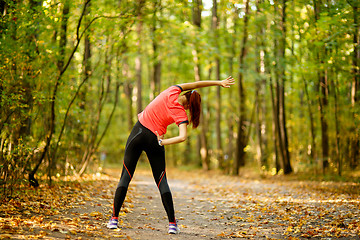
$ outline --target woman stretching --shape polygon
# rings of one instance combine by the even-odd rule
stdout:
[[[192,89],[214,86],[221,86],[227,89],[236,82],[231,76],[226,79],[219,81],[201,81],[190,83],[185,83],[172,86],[158,95],[138,116],[138,121],[133,128],[126,143],[124,160],[122,174],[115,193],[112,218],[109,221],[107,227],[113,230],[117,228],[119,212],[125,198],[129,184],[132,178],[139,158],[142,152],[145,151],[149,160],[152,170],[153,176],[161,195],[162,202],[169,220],[169,233],[174,234],[178,233],[179,229],[176,223],[173,202],[171,192],[166,179],[165,162],[165,152],[164,145],[176,144],[185,141],[187,136],[187,126],[189,123],[186,110],[189,110],[190,122],[194,128],[198,128],[201,108],[201,99],[200,94]],[[175,137],[164,139],[164,135],[167,130],[167,126],[175,122],[179,128],[179,135]],[[181,95],[179,94],[184,91],[188,91]]]

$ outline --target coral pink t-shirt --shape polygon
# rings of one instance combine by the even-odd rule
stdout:
[[[170,87],[158,95],[142,112],[138,114],[138,118],[140,123],[144,126],[150,130],[156,135],[156,130],[160,136],[161,135],[165,134],[167,130],[167,126],[175,122],[178,126],[183,123],[188,123],[188,118],[185,110],[183,106],[179,104],[178,99],[179,94],[182,92],[182,88],[177,85]]]

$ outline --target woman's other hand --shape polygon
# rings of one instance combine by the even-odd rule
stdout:
[[[230,88],[230,86],[235,84],[235,81],[232,76],[230,76],[224,80],[221,81],[221,86],[225,88]]]
[[[162,135],[160,136],[156,130],[156,133],[158,141],[161,140],[165,139],[164,138],[164,135]]]

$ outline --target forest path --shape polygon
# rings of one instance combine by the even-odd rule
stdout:
[[[122,220],[121,232],[133,239],[216,239],[237,238],[260,239],[305,239],[309,238],[328,239],[360,239],[360,219],[359,188],[358,184],[263,180],[257,179],[243,179],[236,177],[225,176],[214,173],[204,173],[200,171],[192,171],[188,172],[173,170],[168,170],[168,181],[173,194],[176,216],[182,232],[178,235],[167,235],[168,223],[157,188],[149,171],[139,170],[135,174],[133,181],[134,188],[132,204],[133,208]]]
[[[291,177],[272,177],[267,179],[225,176],[214,172],[167,170],[167,177],[173,195],[176,215],[181,231],[179,235],[169,235],[167,217],[161,201],[159,192],[153,180],[150,168],[140,168],[135,171],[120,218],[119,229],[111,230],[106,228],[106,224],[111,214],[114,193],[121,169],[107,169],[104,174],[87,175],[80,179],[76,178],[60,181],[50,189],[45,182],[37,190],[26,187],[10,200],[0,202],[0,239],[139,239],[144,240],[229,239],[233,238],[260,239],[360,239],[360,183],[313,182],[295,180]]]

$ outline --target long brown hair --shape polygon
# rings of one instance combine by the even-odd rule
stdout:
[[[197,128],[199,124],[200,120],[201,104],[201,97],[199,93],[196,91],[194,90],[190,91],[192,90],[188,91],[184,94],[186,98],[189,105],[190,117],[190,122],[193,126],[193,128]]]

